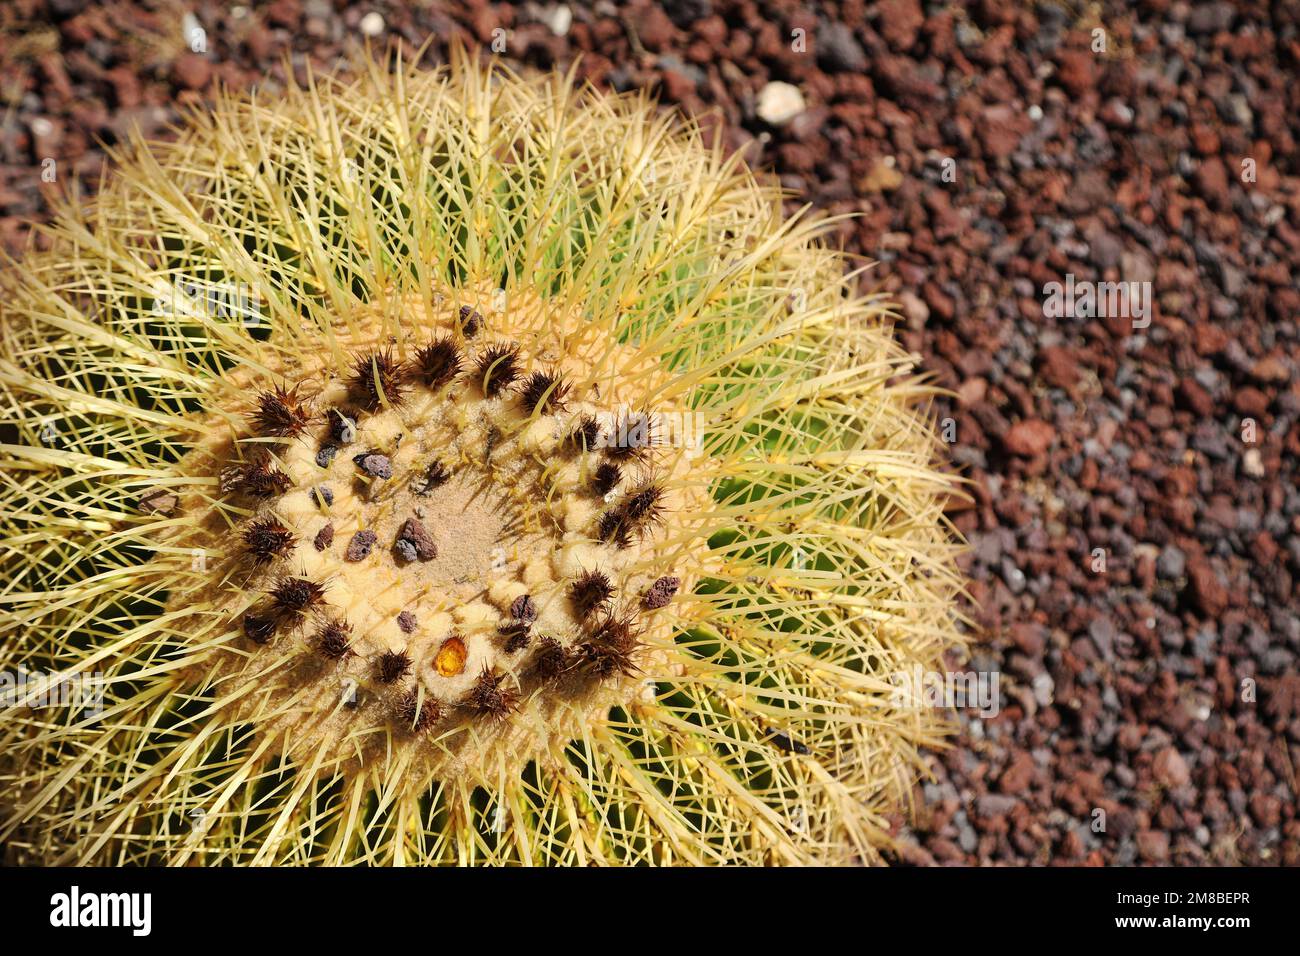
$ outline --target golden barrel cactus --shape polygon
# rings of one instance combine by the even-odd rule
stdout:
[[[325,79],[271,101],[228,96],[193,117],[170,145],[131,144],[93,203],[63,202],[49,228],[50,248],[6,269],[0,312],[1,671],[12,677],[0,724],[0,837],[12,862],[119,864],[694,864],[876,861],[942,718],[898,699],[890,675],[935,667],[960,640],[954,609],[956,547],[942,510],[954,484],[940,466],[925,384],[896,343],[882,298],[863,295],[813,217],[782,218],[779,190],[642,97],[605,97],[560,76],[525,79],[459,56],[443,71],[363,64],[358,80]]]

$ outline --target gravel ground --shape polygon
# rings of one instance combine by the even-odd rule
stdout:
[[[939,403],[974,498],[951,515],[970,540],[971,617],[982,643],[957,669],[1000,673],[1001,709],[993,719],[962,709],[957,745],[931,759],[935,781],[917,788],[918,819],[895,821],[904,862],[923,864],[1300,864],[1296,769],[1300,759],[1300,608],[1294,582],[1300,574],[1300,346],[1298,342],[1300,231],[1300,3],[1150,1],[1139,18],[1120,3],[800,3],[720,0],[581,4],[375,3],[281,0],[246,5],[9,0],[0,12],[0,242],[13,253],[27,241],[24,220],[45,215],[43,172],[93,190],[109,146],[135,125],[158,136],[186,104],[210,97],[218,83],[275,93],[289,70],[333,66],[368,37],[415,52],[432,32],[431,61],[454,35],[480,45],[505,40],[507,59],[541,67],[579,62],[579,74],[606,88],[646,88],[704,120],[727,145],[780,175],[793,200],[858,217],[837,227],[845,248],[881,262],[871,275],[899,298],[901,337],[954,398]],[[1055,316],[1045,305],[1045,283],[1149,282],[1151,308],[1108,317]],[[206,51],[189,50],[184,12],[206,30]]]

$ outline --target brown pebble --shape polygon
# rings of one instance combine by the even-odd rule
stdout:
[[[323,551],[331,545],[333,541],[335,530],[332,523],[328,523],[317,532],[314,541],[314,546],[317,551]]]
[[[397,536],[397,541],[407,541],[414,549],[417,558],[422,561],[427,561],[436,557],[438,552],[435,542],[422,523],[414,518],[408,518],[401,527]]]
[[[345,556],[346,560],[352,562],[360,561],[369,555],[377,539],[377,535],[373,531],[367,530],[361,530],[354,534],[348,545]]]
[[[676,593],[680,585],[679,577],[665,576],[656,580],[647,591],[643,599],[644,606],[649,609],[659,609],[666,606]]]
[[[392,477],[391,462],[388,456],[371,451],[353,457],[353,461],[364,473],[372,477],[383,479],[388,479]]]
[[[481,314],[469,306],[461,306],[459,311],[462,327],[462,334],[467,338],[473,338],[483,326],[483,318]]]

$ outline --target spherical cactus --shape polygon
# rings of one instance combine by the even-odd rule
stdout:
[[[167,145],[131,144],[96,201],[58,209],[48,247],[7,272],[0,307],[2,672],[22,675],[0,723],[0,838],[14,862],[221,864],[424,863],[683,864],[875,861],[942,716],[899,699],[891,675],[936,667],[958,643],[956,549],[942,511],[952,491],[928,417],[928,388],[895,342],[881,297],[860,295],[841,255],[820,245],[815,219],[782,219],[779,190],[642,98],[601,96],[558,77],[525,80],[459,58],[445,71],[370,68],[359,81],[322,80],[272,101],[224,97]],[[40,706],[67,686],[96,689],[78,706]]]

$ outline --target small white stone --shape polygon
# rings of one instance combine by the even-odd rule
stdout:
[[[560,37],[566,36],[570,29],[573,17],[571,8],[566,4],[558,4],[545,10],[540,18],[555,36]]]
[[[1032,104],[1027,111],[1030,119],[1036,122],[1042,119],[1043,115],[1043,110],[1038,104]]]
[[[767,83],[759,94],[757,105],[757,115],[769,125],[778,126],[783,125],[805,110],[805,102],[803,96],[798,88],[785,82],[776,81]]]
[[[51,121],[43,117],[36,117],[31,121],[30,126],[31,131],[34,137],[41,138],[51,135],[54,131],[54,127]]]
[[[1242,460],[1242,467],[1245,474],[1250,477],[1255,478],[1263,478],[1266,473],[1264,468],[1260,451],[1256,448],[1250,448],[1245,451]]]
[[[376,11],[372,11],[364,16],[359,23],[359,30],[364,36],[371,37],[376,37],[380,35],[384,32],[386,26],[385,21],[382,15]]]

